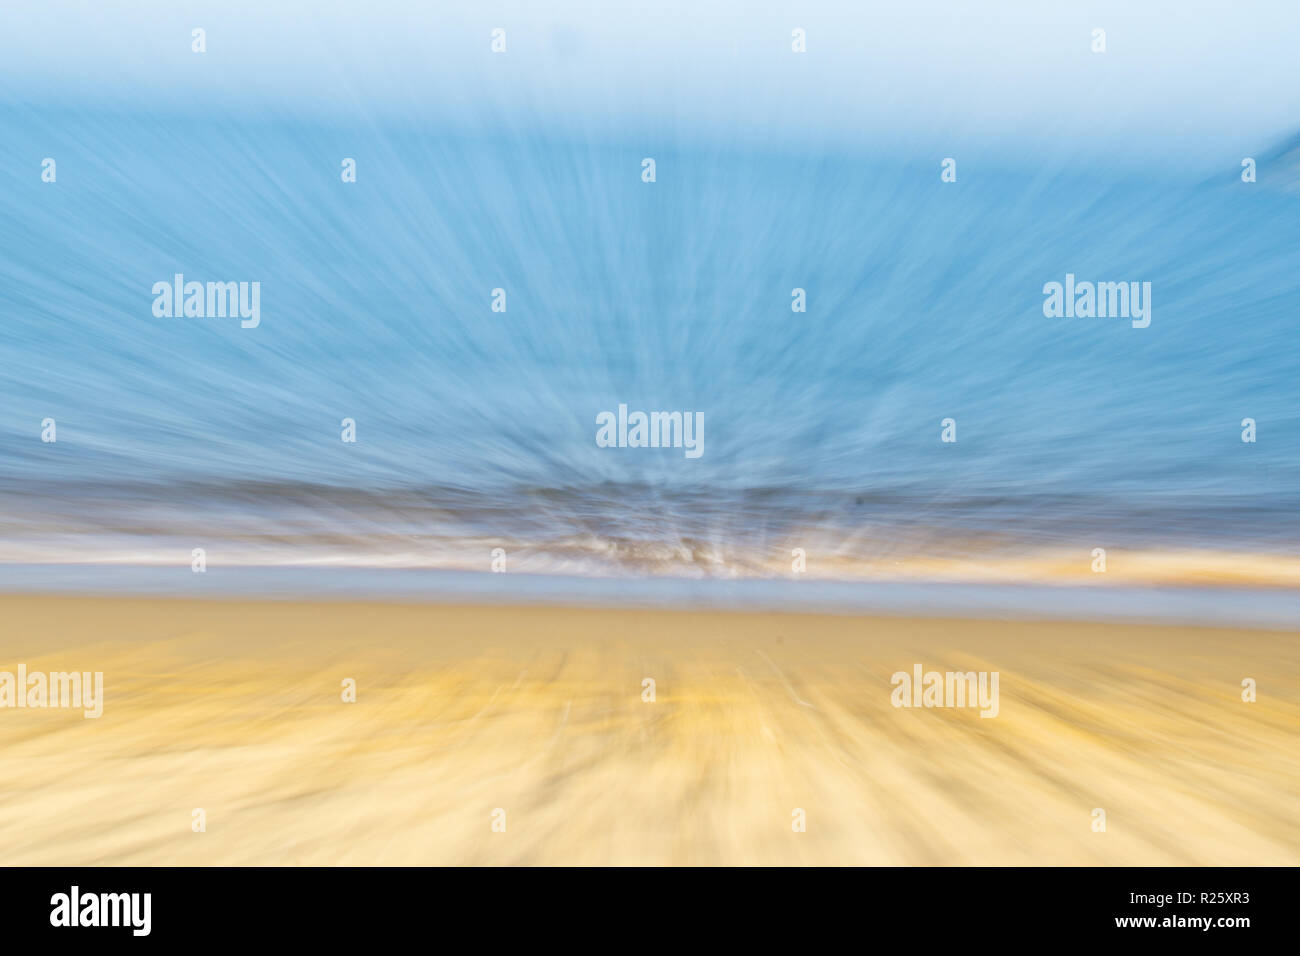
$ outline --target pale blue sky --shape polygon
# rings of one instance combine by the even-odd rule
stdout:
[[[353,113],[474,125],[501,123],[615,132],[653,122],[683,131],[814,139],[815,144],[940,149],[952,141],[1001,148],[1056,146],[1111,157],[1130,151],[1156,162],[1199,161],[1212,168],[1261,151],[1295,131],[1300,113],[1300,2],[1151,2],[1061,3],[1050,0],[922,0],[905,3],[742,3],[731,0],[658,0],[643,4],[558,0],[547,2],[418,3],[411,0],[323,3],[240,0],[190,4],[166,0],[9,0],[0,11],[0,71],[6,99],[29,103],[113,100],[148,109],[225,107],[258,111],[270,106],[330,116]],[[200,58],[190,52],[190,29],[205,27],[209,51]],[[493,27],[507,29],[508,54],[488,52]],[[807,29],[808,54],[790,52],[790,31]],[[1105,55],[1089,51],[1093,27],[1108,31]]]

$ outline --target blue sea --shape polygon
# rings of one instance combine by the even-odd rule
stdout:
[[[356,129],[68,113],[32,127],[11,114],[4,123],[0,529],[8,549],[66,547],[69,560],[125,551],[151,552],[167,538],[221,541],[308,560],[321,551],[473,567],[497,541],[534,569],[742,574],[808,539],[844,552],[1102,543],[1295,551],[1300,497],[1299,178],[1243,185],[1233,170],[1208,181],[1125,180],[980,167],[945,185],[936,164],[758,150],[657,149],[657,181],[645,184],[635,146],[540,138],[463,139],[432,129]],[[1151,282],[1151,325],[1140,330],[1123,318],[1044,318],[1042,286],[1065,277]],[[179,272],[188,280],[261,282],[261,325],[245,330],[237,318],[155,318],[151,288]],[[618,407],[702,412],[705,450],[597,447],[596,415]],[[58,184],[42,183],[32,156],[58,154]],[[358,182],[342,183],[339,157],[357,155]],[[792,312],[792,289],[806,289],[807,312]],[[43,419],[56,420],[57,442],[41,442]],[[955,420],[957,442],[941,442],[942,419]],[[1241,441],[1245,417],[1257,421],[1257,442]],[[341,441],[342,419],[356,421],[356,443]],[[506,290],[506,312],[491,310],[495,288]]]

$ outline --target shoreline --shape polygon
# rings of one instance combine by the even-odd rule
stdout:
[[[67,710],[0,710],[0,770],[9,781],[0,818],[0,863],[142,865],[520,864],[1293,865],[1300,863],[1300,832],[1289,795],[1300,789],[1300,633],[1227,628],[690,610],[0,595],[0,670],[103,672],[103,713],[95,720]],[[916,667],[1000,673],[1000,706],[993,720],[970,708],[913,709],[891,705],[891,674]],[[1241,701],[1240,681],[1257,681],[1258,701]],[[356,703],[340,699],[344,679],[356,680]],[[1107,832],[1092,832],[1092,812],[1106,810]],[[806,833],[790,829],[794,809],[806,811]],[[490,829],[497,808],[507,810],[507,832]],[[191,830],[192,812],[205,810],[206,832]],[[656,680],[656,700],[642,701],[644,679]]]
[[[1154,587],[1122,584],[1117,576],[1094,576],[1085,583],[991,582],[928,580],[829,580],[791,573],[781,578],[586,577],[577,575],[346,566],[209,566],[204,574],[195,574],[186,565],[152,566],[117,564],[0,565],[0,595],[31,594],[229,600],[443,604],[495,604],[511,606],[583,607],[613,610],[658,609],[667,605],[693,611],[820,613],[893,617],[1047,620],[1300,630],[1300,589],[1205,587]]]
[[[581,543],[523,542],[487,536],[432,542],[413,549],[409,541],[347,542],[333,546],[286,544],[270,546],[204,534],[148,545],[94,542],[80,535],[74,552],[66,539],[40,546],[0,541],[0,575],[19,568],[75,569],[188,568],[194,541],[204,542],[204,551],[214,566],[277,571],[312,568],[359,572],[477,573],[493,567],[499,551],[511,574],[595,580],[801,580],[832,584],[876,583],[1116,587],[1123,588],[1197,587],[1267,591],[1300,590],[1300,554],[1293,550],[1235,547],[1130,547],[1088,548],[1000,546],[985,549],[968,541],[940,551],[909,550],[891,541],[877,554],[858,553],[831,542],[798,537],[760,551],[728,550],[701,543],[636,542],[644,551],[631,558],[617,549],[629,542],[588,540]],[[69,553],[79,554],[79,561],[67,561]]]

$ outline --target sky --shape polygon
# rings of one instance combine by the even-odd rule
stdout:
[[[568,0],[458,4],[381,0],[363,3],[252,2],[186,3],[137,0],[133,3],[8,0],[0,11],[0,102],[38,107],[61,102],[110,104],[151,111],[282,111],[327,119],[352,116],[483,129],[526,126],[627,139],[671,130],[681,135],[803,143],[819,149],[980,149],[1106,157],[1108,162],[1215,167],[1266,151],[1295,132],[1300,111],[1300,5],[1292,2],[1176,3],[921,0],[905,4],[779,3],[678,0],[629,5]],[[191,29],[207,30],[207,54],[191,52]],[[807,54],[791,52],[791,30],[806,30]],[[491,30],[506,30],[506,54],[491,53]],[[1091,52],[1093,29],[1106,30],[1106,53]]]

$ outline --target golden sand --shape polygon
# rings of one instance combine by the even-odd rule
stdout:
[[[1048,622],[1008,622],[697,612],[0,596],[0,670],[103,671],[106,700],[98,721],[73,710],[0,709],[0,864],[1300,864],[1300,633]],[[919,663],[927,669],[999,671],[1000,713],[986,720],[975,710],[893,708],[889,676]],[[1257,680],[1258,702],[1241,700],[1242,678]],[[656,701],[642,702],[642,679],[656,680]],[[347,678],[357,682],[357,702],[340,699]],[[1094,808],[1106,810],[1106,832],[1093,832]],[[806,833],[791,830],[794,809],[806,813]],[[495,808],[505,810],[505,833],[491,830]],[[191,829],[196,807],[205,812],[206,832]]]

